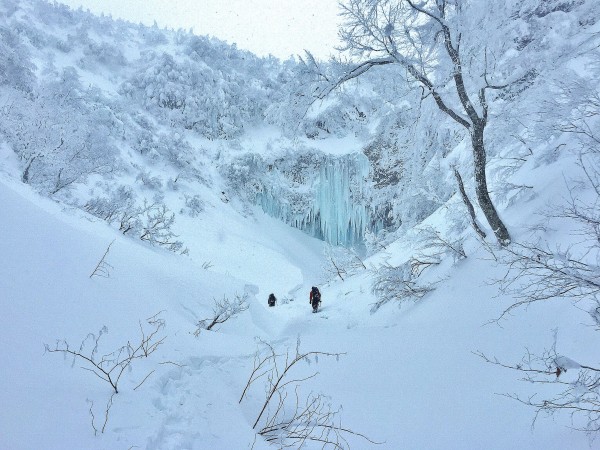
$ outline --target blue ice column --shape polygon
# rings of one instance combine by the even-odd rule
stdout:
[[[307,233],[334,245],[350,247],[363,244],[365,228],[369,222],[369,210],[366,204],[366,181],[369,175],[370,167],[368,159],[362,153],[335,158],[328,156],[323,159],[312,185],[304,187],[306,194],[314,193],[314,199],[307,198],[298,191],[299,197],[306,200],[306,205],[294,205],[289,203],[294,199],[283,198],[291,192],[281,187],[271,186],[257,195],[257,202],[267,214]]]
[[[370,168],[368,159],[362,154],[355,154],[339,158],[327,158],[321,166],[316,191],[316,200],[312,214],[317,220],[322,238],[328,243],[350,247],[362,243],[364,239],[364,231],[369,219],[369,212],[364,200],[365,196],[366,182]]]

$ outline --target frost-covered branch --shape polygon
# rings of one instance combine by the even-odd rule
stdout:
[[[519,363],[507,364],[500,361],[496,358],[491,358],[480,352],[475,353],[487,362],[523,374],[522,381],[535,385],[543,384],[557,387],[554,394],[547,393],[541,399],[539,393],[527,397],[512,393],[503,395],[535,409],[533,425],[540,414],[551,416],[560,412],[565,412],[570,415],[574,428],[589,433],[595,433],[600,431],[600,369],[586,365],[582,365],[568,357],[557,353],[556,346],[556,330],[553,345],[539,355],[532,354],[528,351]],[[548,388],[543,391],[548,392]]]
[[[599,161],[597,153],[581,151],[579,158],[583,175],[568,186],[568,196],[562,205],[554,205],[544,214],[546,223],[556,222],[563,230],[567,230],[560,243],[552,244],[543,236],[532,242],[514,243],[498,254],[498,261],[506,265],[506,271],[503,277],[497,280],[501,293],[512,296],[514,303],[506,308],[497,320],[511,314],[518,308],[554,299],[567,299],[578,304],[579,308],[588,311],[598,332],[600,329],[600,209],[600,184],[598,174]],[[596,364],[582,364],[556,351],[556,331],[553,346],[539,355],[528,352],[517,364],[507,364],[478,353],[487,362],[523,373],[523,380],[529,383],[550,385],[556,388],[544,388],[544,395],[534,394],[526,398],[516,394],[504,395],[535,409],[534,424],[540,413],[551,416],[560,411],[569,414],[574,428],[589,433],[600,432],[600,366]]]
[[[506,86],[489,82],[487,62],[487,47],[479,65],[484,64],[484,72],[473,73],[470,68],[476,66],[476,62],[464,63],[463,55],[474,55],[480,52],[473,45],[481,46],[480,40],[469,40],[472,47],[462,51],[463,32],[469,31],[475,36],[483,31],[478,28],[469,29],[467,9],[469,5],[446,1],[428,2],[414,2],[410,0],[346,0],[342,5],[341,15],[344,22],[341,28],[340,35],[347,49],[366,58],[344,74],[335,82],[323,90],[324,96],[345,82],[359,77],[377,65],[398,64],[414,80],[426,97],[430,96],[440,110],[468,132],[473,152],[474,176],[478,203],[500,245],[507,246],[511,240],[508,229],[499,215],[489,194],[486,171],[487,155],[484,132],[488,124],[488,103],[486,89],[502,89]]]
[[[372,287],[372,292],[377,296],[378,301],[374,303],[371,309],[371,313],[376,312],[380,307],[389,302],[393,301],[401,304],[410,301],[416,302],[435,289],[435,283],[422,284],[417,281],[422,271],[415,267],[413,261],[409,261],[396,267],[388,265],[384,266],[378,270],[375,276]]]
[[[384,58],[379,58],[366,61],[358,65],[350,70],[334,82],[330,83],[318,93],[317,98],[322,99],[326,97],[332,92],[348,81],[357,78],[372,68],[378,66],[398,63],[393,57],[386,57]]]
[[[431,226],[427,226],[419,229],[418,239],[420,244],[417,255],[417,258],[433,260],[440,262],[445,256],[451,256],[456,261],[467,258],[467,256],[463,247],[464,239],[451,239],[443,235],[437,230]]]
[[[378,269],[375,274],[372,286],[372,291],[378,299],[371,308],[372,313],[376,312],[383,305],[392,301],[402,304],[408,301],[418,301],[436,288],[439,281],[423,281],[419,279],[427,269],[437,266],[445,259],[451,257],[455,262],[467,257],[463,247],[463,239],[451,239],[443,235],[437,230],[431,227],[424,227],[419,230],[418,241],[420,245],[416,253],[406,262],[397,266],[385,265]]]
[[[326,261],[325,262],[324,269],[335,277],[339,277],[343,282],[347,276],[367,269],[360,257],[355,250],[341,247],[335,247],[331,245],[326,245],[324,252]]]
[[[110,197],[97,197],[89,200],[83,207],[89,213],[106,221],[110,224],[116,223],[120,232],[125,235],[138,237],[151,245],[162,247],[177,253],[183,247],[183,243],[175,238],[179,237],[172,230],[175,220],[175,214],[170,212],[165,204],[161,204],[157,201],[150,202],[145,199],[141,205],[137,205],[135,195],[131,187],[121,186],[111,193]]]
[[[574,300],[595,299],[600,293],[600,270],[597,266],[589,265],[571,254],[570,250],[552,249],[546,245],[522,244],[516,243],[501,256],[501,260],[508,268],[503,278],[497,280],[502,293],[512,296],[517,300],[503,312],[501,317],[522,306],[555,298],[569,298]]]
[[[248,299],[247,295],[240,296],[237,293],[232,300],[223,295],[223,300],[214,300],[213,313],[211,317],[198,321],[196,330],[194,334],[197,338],[202,330],[210,331],[216,326],[224,323],[235,316],[245,311],[249,308]]]

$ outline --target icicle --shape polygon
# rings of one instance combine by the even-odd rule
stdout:
[[[290,204],[287,199],[282,199],[285,195],[281,192],[274,192],[272,188],[259,193],[257,197],[257,202],[266,213],[329,243],[335,245],[350,246],[361,245],[364,239],[365,228],[369,222],[369,212],[365,201],[367,188],[365,181],[368,177],[370,168],[368,160],[362,153],[336,158],[329,156],[324,158],[320,167],[318,175],[312,185],[314,196],[308,210],[301,213],[293,213],[298,207]]]
[[[363,201],[365,186],[365,181],[369,173],[369,164],[367,158],[361,154],[337,158],[327,158],[322,164],[316,189],[316,201],[313,207],[315,216],[320,216],[320,233],[327,242],[336,245],[350,246],[362,243],[364,236],[364,228],[368,218],[368,210]]]

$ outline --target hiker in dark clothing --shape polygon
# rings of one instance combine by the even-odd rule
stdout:
[[[320,292],[318,288],[313,286],[310,293],[310,299],[309,301],[313,308],[313,313],[315,313],[318,311],[319,305],[321,302],[321,296]]]
[[[275,306],[277,300],[273,293],[271,293],[268,298],[268,306],[271,307]]]

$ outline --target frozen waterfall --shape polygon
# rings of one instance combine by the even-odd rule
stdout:
[[[365,229],[369,223],[369,209],[367,203],[367,183],[370,167],[368,159],[362,154],[354,154],[341,157],[324,156],[312,172],[313,176],[303,184],[295,183],[288,180],[288,186],[266,187],[257,197],[257,202],[266,213],[329,243],[348,247],[359,246],[363,243]]]

